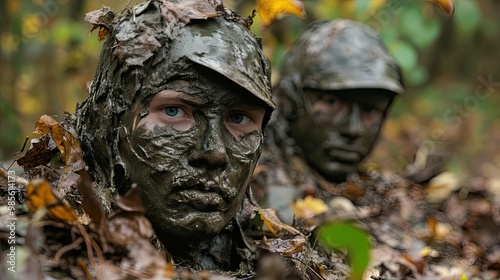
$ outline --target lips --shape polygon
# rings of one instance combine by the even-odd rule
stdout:
[[[190,206],[199,211],[205,212],[214,211],[219,211],[224,209],[225,204],[223,198],[218,194],[214,192],[205,192],[197,190],[184,190],[168,196],[170,201],[174,201],[180,205],[181,204]]]
[[[347,148],[341,148],[335,147],[333,148],[329,148],[327,153],[333,160],[338,161],[349,163],[353,163],[357,162],[361,159],[361,155],[359,152],[355,151],[357,149]]]
[[[225,200],[230,199],[230,194],[223,192],[222,188],[218,184],[213,181],[209,181],[197,179],[188,178],[185,180],[181,179],[177,180],[171,193],[167,195],[166,200],[167,205],[171,207],[178,207],[182,205],[191,207],[196,210],[204,212],[225,210],[226,206]]]

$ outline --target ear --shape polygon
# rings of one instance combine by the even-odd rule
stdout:
[[[115,139],[113,142],[113,157],[113,165],[111,177],[111,186],[119,195],[123,195],[131,189],[132,182],[127,171],[127,167],[125,162],[121,158],[120,151],[119,147],[126,147],[126,145],[129,145],[128,152],[131,152],[130,142],[129,138],[129,134],[124,126],[122,126],[116,130],[117,132]]]
[[[287,120],[293,121],[298,115],[300,109],[304,108],[303,93],[302,84],[298,75],[293,75],[282,79],[279,83],[274,96],[280,112]]]

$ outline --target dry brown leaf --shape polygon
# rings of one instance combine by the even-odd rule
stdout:
[[[100,9],[86,13],[84,20],[93,24],[93,26],[90,32],[91,32],[99,27],[98,42],[106,38],[112,28],[112,22],[115,16],[115,14],[108,6],[104,6]]]
[[[92,220],[97,225],[98,229],[103,228],[101,223],[104,223],[106,218],[106,214],[101,203],[99,201],[94,192],[92,185],[92,180],[89,173],[85,170],[82,170],[76,173],[81,177],[77,185],[78,187],[78,193],[83,197],[82,201],[82,205],[84,209],[85,213],[87,213]]]
[[[433,236],[435,235],[437,226],[437,220],[433,217],[429,217],[431,218],[428,218],[427,222],[428,228],[429,228],[432,235]]]
[[[257,11],[261,18],[263,23],[264,27],[271,25],[277,18],[285,14],[290,14],[295,15],[301,18],[305,18],[306,14],[305,9],[303,3],[299,1],[289,0],[257,0]]]
[[[120,244],[125,244],[133,242],[136,240],[142,239],[149,240],[154,234],[151,223],[149,221],[144,215],[145,210],[142,205],[137,188],[133,186],[125,195],[117,197],[116,202],[118,208],[109,220],[107,224],[109,232],[113,233],[113,238],[112,242]]]
[[[289,255],[297,253],[302,252],[303,246],[306,242],[305,238],[282,239],[278,238],[274,238],[272,239],[264,239],[260,247],[269,251],[269,252],[276,253],[282,255]]]
[[[297,217],[301,219],[317,215],[322,214],[328,211],[328,207],[325,202],[321,199],[312,197],[313,196],[308,196],[304,199],[298,199],[295,203],[291,202],[289,204],[292,210]]]
[[[424,272],[427,265],[427,263],[425,259],[418,255],[412,255],[405,253],[406,254],[402,254],[400,262],[404,265],[408,267],[417,273],[421,275],[423,275]]]
[[[269,170],[269,167],[266,165],[262,165],[260,164],[256,166],[253,173],[253,176],[255,176],[263,172],[265,172]]]
[[[118,196],[116,199],[116,206],[120,209],[124,211],[131,212],[135,212],[144,213],[146,212],[142,204],[140,197],[138,188],[134,185],[126,194],[122,196]]]
[[[290,226],[285,224],[279,220],[280,219],[276,216],[276,212],[274,209],[268,208],[266,209],[261,209],[257,210],[261,218],[266,226],[271,232],[272,234],[276,235],[278,231],[284,229],[292,233],[296,234],[300,234],[300,232],[296,229]]]
[[[184,25],[188,23],[193,19],[205,19],[214,17],[218,16],[216,9],[213,4],[209,3],[209,1],[189,0],[174,2],[162,1],[160,2],[162,7],[162,15],[165,22],[169,27],[172,26],[182,27]]]
[[[74,165],[74,171],[78,171],[84,167],[84,163],[82,157],[82,151],[79,143],[73,135],[62,127],[60,124],[51,117],[47,115],[44,115],[40,117],[35,126],[34,134],[43,135],[49,133],[54,141],[62,156],[66,165]]]
[[[76,221],[77,219],[76,213],[60,199],[57,196],[53,191],[49,183],[42,179],[36,179],[27,184],[26,199],[27,197],[26,204],[30,211],[34,212],[41,208],[47,208],[48,213],[55,218],[62,221],[69,223]]]
[[[18,164],[24,168],[31,168],[48,163],[49,163],[54,155],[57,154],[58,149],[55,143],[49,134],[47,134],[37,139],[33,139],[31,143],[31,148],[21,157],[17,161]]]
[[[97,38],[99,42],[106,38],[107,37],[109,33],[109,29],[105,28],[107,27],[101,26],[99,29],[98,36]]]

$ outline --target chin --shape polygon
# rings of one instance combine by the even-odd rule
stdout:
[[[223,218],[223,213],[217,212],[201,212],[195,213],[191,212],[185,216],[181,217],[162,219],[155,219],[154,217],[150,218],[150,222],[152,223],[156,233],[158,235],[159,239],[163,241],[163,237],[167,237],[171,240],[201,240],[208,239],[218,234],[226,225],[229,221],[226,222]]]
[[[351,173],[355,171],[356,169],[354,164],[347,164],[335,162],[333,163],[329,163],[325,165],[316,167],[316,171],[321,174],[324,178],[331,182],[336,183],[340,183],[346,181],[347,176]]]

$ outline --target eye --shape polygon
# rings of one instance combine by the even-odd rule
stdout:
[[[312,103],[312,112],[314,116],[320,117],[324,117],[328,119],[332,119],[332,116],[338,117],[341,113],[347,109],[349,105],[338,97],[334,95],[330,94],[321,95],[317,100]]]
[[[332,96],[324,96],[320,99],[324,102],[330,106],[331,106],[335,105],[338,101],[338,99]]]
[[[225,124],[231,134],[239,139],[243,135],[251,132],[260,130],[262,126],[265,113],[265,109],[262,107],[246,108],[234,110],[229,111],[224,119]]]
[[[164,108],[163,109],[163,110],[167,116],[174,118],[177,118],[184,117],[186,114],[183,110],[182,108],[175,106],[169,106]]]
[[[371,125],[378,122],[382,119],[383,114],[383,110],[381,110],[375,106],[367,104],[360,105],[360,106],[363,122],[367,125]]]
[[[229,115],[228,120],[232,123],[242,125],[247,124],[252,120],[247,115],[240,113],[233,113]]]
[[[367,105],[361,105],[361,110],[365,113],[371,113],[379,110],[373,106]]]

